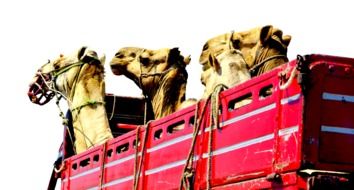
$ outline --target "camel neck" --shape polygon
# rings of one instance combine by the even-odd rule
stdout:
[[[77,153],[84,151],[93,146],[98,144],[102,144],[109,139],[113,138],[112,134],[110,130],[104,103],[105,87],[103,79],[103,75],[91,75],[90,77],[84,76],[79,78],[75,86],[74,85],[75,91],[70,102],[69,107],[72,112],[73,124],[74,132],[76,141],[75,145]]]
[[[176,111],[180,104],[185,100],[186,82],[186,78],[184,74],[177,69],[171,71],[158,81],[158,84],[155,84],[156,88],[151,90],[147,92],[153,108],[155,119],[158,119],[168,115]]]

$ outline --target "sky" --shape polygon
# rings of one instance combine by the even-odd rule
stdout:
[[[101,1],[83,0],[70,1],[66,0],[57,1],[39,0],[2,0],[0,4],[0,24],[1,86],[0,97],[2,108],[1,112],[0,155],[1,170],[3,174],[1,189],[25,189],[34,190],[47,188],[53,162],[55,161],[62,138],[63,128],[57,107],[53,101],[43,106],[32,104],[27,97],[28,86],[37,69],[49,59],[53,59],[62,53],[71,53],[83,46],[88,46],[97,51],[99,55],[106,54],[106,92],[126,96],[141,96],[141,92],[135,84],[122,76],[113,76],[108,64],[118,49],[127,46],[134,46],[152,49],[179,47],[183,55],[191,55],[192,60],[187,67],[189,75],[187,86],[187,98],[200,98],[203,90],[200,80],[201,67],[198,61],[204,43],[212,37],[231,31],[244,31],[255,27],[271,24],[293,37],[288,49],[289,60],[295,59],[297,54],[303,55],[316,53],[349,57],[354,57],[354,29],[353,24],[354,12],[349,1],[292,1],[272,0],[262,1],[246,0],[242,1],[236,0],[180,0],[176,1],[158,0]],[[60,104],[65,107],[65,101]]]

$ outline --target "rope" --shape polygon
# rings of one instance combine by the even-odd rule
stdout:
[[[105,103],[104,101],[88,100],[87,102],[83,104],[72,109],[71,108],[71,112],[78,111],[78,115],[79,114],[82,108],[88,106],[92,106],[97,104],[101,104],[104,105]]]
[[[68,126],[66,125],[65,126],[67,131],[68,131],[67,135],[68,134],[73,147],[74,154],[77,154],[76,148],[74,142],[72,135]]]
[[[219,106],[219,93],[228,87],[222,84],[218,84],[214,89],[212,94],[211,97],[211,103],[210,122],[210,127],[208,143],[208,153],[207,172],[207,180],[206,178],[207,188],[205,189],[210,190],[211,188],[210,180],[211,178],[211,169],[212,164],[211,161],[212,153],[213,133],[213,128],[219,129],[219,112],[218,114]],[[215,127],[212,126],[215,125]]]
[[[144,113],[143,124],[145,125],[147,121],[147,105],[148,107],[147,103],[148,104],[147,100],[148,102],[148,97],[146,94],[144,97]]]
[[[49,72],[43,74],[40,70],[37,74],[41,77],[44,82],[44,83],[49,90],[54,92],[57,99],[56,103],[59,110],[59,115],[62,119],[62,121],[63,125],[67,126],[68,124],[68,120],[64,115],[59,103],[62,97],[71,105],[72,103],[68,97],[58,90],[56,88],[55,82],[57,77],[62,74],[77,66],[80,66],[80,71],[76,74],[72,87],[71,97],[74,95],[76,83],[77,83],[82,67],[87,62],[79,61],[77,62],[76,62],[58,69],[55,69]],[[89,100],[84,104],[77,107],[73,109],[71,109],[71,112],[78,110],[78,114],[75,116],[77,117],[83,107],[90,105],[103,104],[104,106],[105,102],[101,101]],[[81,133],[89,142],[91,144],[90,147],[94,146],[93,142],[87,137],[83,131],[76,127],[72,127]],[[48,81],[44,75],[45,74],[50,74],[52,79],[49,83]],[[70,138],[74,147],[74,151],[76,155],[76,148],[70,133]],[[86,147],[89,147],[88,146],[85,140]],[[86,64],[92,64],[92,62],[90,62]],[[49,65],[50,61],[48,61]],[[81,124],[80,120],[79,121]]]
[[[116,96],[113,95],[113,101],[112,112],[110,117],[109,120],[113,120],[112,119],[114,115],[115,110]]]
[[[180,185],[179,189],[182,190],[182,186],[185,190],[190,190],[190,183],[188,183],[188,179],[191,179],[195,173],[193,169],[194,150],[196,142],[197,137],[201,126],[201,122],[205,113],[208,103],[211,97],[211,95],[210,94],[206,100],[205,99],[205,104],[203,105],[202,110],[200,117],[198,117],[199,106],[199,102],[197,102],[195,110],[194,120],[194,124],[193,129],[194,129],[193,134],[191,146],[188,153],[185,165],[182,172],[182,176],[180,181]]]
[[[65,117],[63,112],[61,108],[60,109],[60,104],[59,104],[62,97],[63,96],[58,96],[56,93],[56,99],[57,97],[56,104],[57,106],[59,111],[59,115],[62,119],[62,124],[66,126],[68,125],[68,119]]]
[[[267,58],[256,64],[249,69],[250,73],[255,73],[256,69],[259,69],[259,67],[263,66],[265,63],[273,59],[278,58],[285,58],[287,61],[287,56],[285,55],[273,55],[275,56],[271,56]]]
[[[102,101],[100,101],[90,100],[85,103],[70,110],[73,114],[74,111],[77,111],[77,113],[75,117],[75,120],[79,122],[81,127],[81,129],[78,128],[73,126],[73,128],[80,132],[86,140],[85,141],[86,148],[89,148],[94,146],[94,144],[90,138],[85,134],[83,128],[81,124],[81,121],[77,119],[79,115],[82,108],[88,106],[96,105],[99,104],[103,105],[106,103]],[[90,145],[87,145],[86,141],[87,140],[88,141]]]
[[[138,141],[140,134],[139,135],[140,131],[140,127],[142,126],[138,126],[136,130],[135,145],[135,156],[134,169],[133,174],[134,178],[133,189],[134,190],[137,188],[137,181],[136,179],[138,167],[138,156],[139,152],[138,147]]]
[[[144,139],[141,150],[141,156],[140,161],[138,166],[138,152],[139,154],[138,147],[138,138],[136,138],[136,148],[135,159],[134,176],[134,184],[133,189],[136,190],[138,189],[139,182],[141,170],[142,169],[143,161],[145,153],[146,143],[147,145],[148,136],[150,127],[150,123],[149,121],[146,125]],[[137,130],[137,135],[138,133],[140,127],[138,127]],[[138,135],[135,136],[138,137]]]
[[[292,70],[290,75],[289,78],[285,84],[279,86],[279,88],[280,90],[284,90],[289,87],[295,77],[297,68],[295,66]]]
[[[84,131],[78,128],[73,126],[73,128],[77,130],[79,132],[84,136],[84,138],[88,140],[90,144],[90,146],[87,145],[86,141],[84,141],[86,145],[86,148],[89,148],[94,146],[94,143],[90,140],[91,139],[87,137],[87,135],[83,132]]]
[[[65,159],[61,164],[60,168],[58,169],[56,169],[55,165],[54,168],[55,173],[59,173],[64,170],[65,166]]]
[[[229,88],[225,85],[223,84],[219,84],[217,85],[216,85],[211,96],[211,118],[216,126],[216,128],[220,129],[219,124],[218,110],[219,108],[219,95],[222,90]],[[212,122],[211,120],[210,122]],[[212,123],[211,124],[212,126]]]
[[[218,84],[214,89],[213,93],[209,95],[205,101],[205,103],[202,108],[202,111],[200,117],[198,117],[199,106],[199,102],[197,102],[195,110],[193,132],[192,142],[187,156],[186,163],[184,167],[182,172],[182,176],[180,182],[179,190],[182,190],[183,187],[185,190],[189,190],[191,189],[190,185],[192,184],[188,183],[188,179],[192,178],[195,172],[193,169],[194,148],[195,148],[196,141],[201,124],[201,122],[205,113],[209,101],[213,101],[211,103],[212,110],[216,110],[216,114],[215,115],[215,111],[211,111],[210,118],[211,125],[209,143],[208,151],[209,149],[208,166],[208,174],[207,181],[208,189],[210,189],[209,178],[210,180],[210,161],[211,149],[212,137],[211,139],[212,133],[212,121],[217,122],[216,126],[218,127],[219,126],[218,122],[218,118],[216,118],[218,115],[219,100],[218,96],[221,91],[225,88],[228,88],[224,85],[222,84]],[[216,109],[212,107],[217,107]]]
[[[77,62],[58,69],[56,70],[51,71],[50,73],[53,73],[53,76],[54,78],[66,72],[72,68],[78,66],[80,66],[87,63],[80,61]]]
[[[101,190],[103,189],[104,179],[104,175],[105,165],[106,155],[107,143],[106,141],[103,145],[102,155],[101,166],[101,172],[100,176],[99,189]]]

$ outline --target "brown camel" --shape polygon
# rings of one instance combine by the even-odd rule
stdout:
[[[200,58],[200,62],[203,66],[203,70],[209,69],[210,65],[208,65],[208,59],[210,52],[215,51],[221,51],[225,49],[229,48],[229,42],[230,38],[235,49],[241,50],[247,63],[252,77],[257,76],[270,70],[288,61],[287,54],[287,48],[291,40],[291,36],[287,35],[283,36],[283,32],[279,29],[275,28],[270,25],[254,28],[250,30],[242,32],[228,33],[217,36],[207,41],[203,48]]]
[[[159,119],[176,111],[193,103],[189,101],[185,101],[185,95],[187,79],[188,75],[186,71],[186,66],[190,61],[190,57],[183,57],[177,48],[170,49],[166,48],[156,50],[152,50],[135,47],[126,47],[120,49],[115,55],[111,62],[111,66],[112,72],[116,75],[124,75],[132,80],[141,88],[143,93],[151,103],[153,110],[155,119]]]
[[[104,104],[105,93],[104,70],[104,64],[105,58],[98,59],[96,52],[84,47],[72,55],[66,56],[62,55],[53,61],[50,61],[39,69],[30,86],[29,96],[33,103],[42,105],[46,103],[55,95],[58,97],[63,97],[67,100],[69,108],[72,114],[75,140],[75,145],[76,153],[82,152],[96,145],[102,144],[113,137],[110,129]]]

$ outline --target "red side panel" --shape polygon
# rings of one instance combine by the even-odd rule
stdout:
[[[354,171],[354,107],[354,61],[350,59],[321,56],[312,56],[310,59],[312,63],[310,84],[311,90],[306,98],[306,126],[305,130],[304,159],[307,165],[314,168],[319,169],[339,171]]]
[[[170,189],[179,187],[183,169],[191,144],[193,130],[194,112],[194,106],[168,116],[158,121],[151,123],[151,132],[149,138],[149,145],[146,156],[146,166],[144,182],[144,189]],[[201,144],[198,140],[196,144]]]
[[[212,132],[212,149],[210,170],[211,186],[230,183],[237,181],[265,176],[273,171],[273,159],[275,155],[275,133],[279,120],[278,116],[279,98],[279,94],[274,90],[278,84],[278,78],[276,72],[272,72],[264,75],[251,83],[244,84],[224,92],[220,95],[222,107],[220,118],[220,129],[214,129]],[[210,125],[208,125],[203,143],[203,152],[201,165],[203,166],[199,174],[201,184],[206,184],[208,169],[208,144],[210,132]],[[241,97],[249,97],[244,99],[250,103],[235,109],[235,104]],[[269,90],[268,94],[264,96],[261,91]],[[207,116],[208,124],[210,112],[208,112]]]

